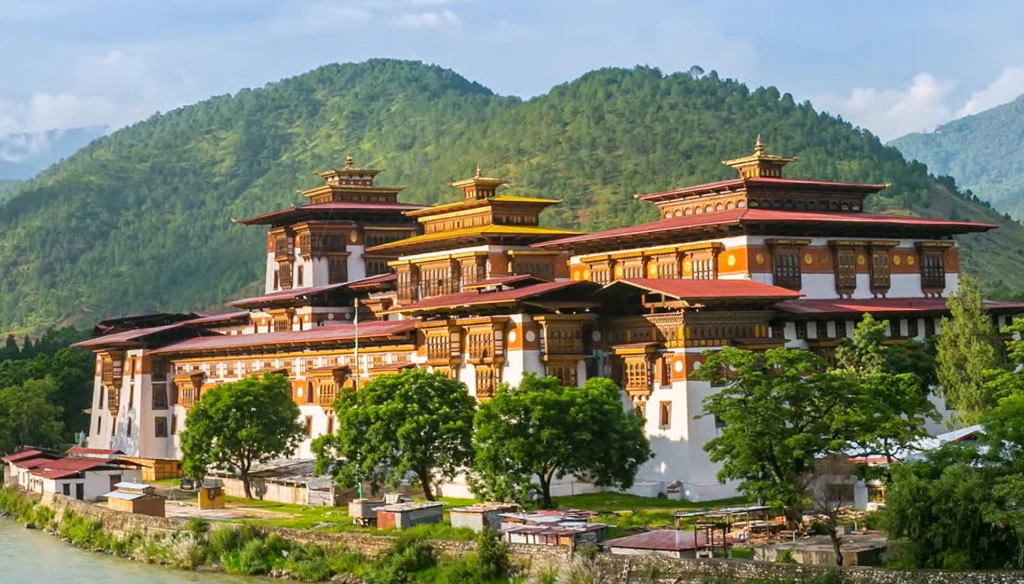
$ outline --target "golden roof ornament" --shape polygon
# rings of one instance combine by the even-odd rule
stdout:
[[[345,168],[352,168],[354,163],[353,156],[352,158],[351,152],[347,152],[344,161]]]
[[[757,155],[764,154],[764,147],[762,143],[760,133],[757,133],[754,149],[754,154]]]
[[[474,178],[480,178],[482,175],[481,167],[479,163],[477,163],[475,170]]]
[[[761,135],[757,133],[753,154],[743,157],[721,161],[726,165],[736,170],[740,178],[781,178],[783,166],[797,159],[793,157],[787,157],[768,154],[761,139]]]

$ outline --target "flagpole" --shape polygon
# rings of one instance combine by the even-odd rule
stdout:
[[[355,378],[354,376],[353,386],[356,394],[357,406],[360,398],[359,393],[359,379],[361,372],[359,357],[359,323],[358,298],[354,298],[353,302],[354,344]],[[358,498],[363,499],[363,488],[361,474],[358,478],[357,491]],[[359,463],[357,458],[357,469]]]

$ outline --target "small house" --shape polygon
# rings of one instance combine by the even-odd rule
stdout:
[[[753,548],[755,561],[776,562],[784,553],[788,553],[797,564],[836,565],[835,549],[829,536],[817,535],[792,541]],[[870,532],[847,535],[840,538],[840,550],[843,560],[842,566],[882,566],[882,558],[888,544],[887,538],[883,534]]]
[[[154,487],[142,483],[120,482],[115,485],[116,490],[106,494],[108,508],[114,510],[133,514],[157,517],[165,517],[165,497],[155,494]]]
[[[664,529],[651,531],[605,541],[600,546],[615,555],[657,555],[678,558],[695,558],[697,550],[707,547],[707,539],[705,534],[689,531]]]
[[[518,509],[518,505],[502,503],[484,503],[466,507],[451,509],[450,514],[450,522],[453,528],[469,528],[476,532],[480,532],[487,529],[497,531],[501,529],[501,514],[514,512]]]
[[[405,502],[391,505],[384,505],[376,508],[377,528],[382,529],[392,529],[403,530],[419,524],[438,523],[442,521],[442,502]]]
[[[140,480],[140,472],[136,464],[116,459],[63,457],[53,453],[28,450],[4,458],[5,468],[5,483],[19,487],[25,490],[43,495],[51,494],[68,496],[79,500],[94,501],[113,489],[117,482]]]

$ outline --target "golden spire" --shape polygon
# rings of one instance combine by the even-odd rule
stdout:
[[[481,167],[479,163],[477,163],[475,171],[474,178],[478,178],[482,176],[481,172]]]
[[[759,155],[764,153],[764,147],[762,143],[760,133],[757,133],[754,149],[755,154]]]
[[[761,139],[761,135],[758,133],[755,142],[753,154],[747,156],[723,161],[724,164],[735,169],[740,178],[756,178],[760,177],[771,178],[780,178],[782,174],[782,167],[797,159],[793,157],[787,157],[768,154]]]
[[[346,155],[344,162],[345,168],[352,168],[354,163],[353,158],[351,154],[351,152],[347,152]]]

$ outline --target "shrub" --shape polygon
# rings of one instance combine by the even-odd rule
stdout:
[[[290,544],[275,534],[264,539],[257,537],[249,539],[242,546],[240,550],[231,552],[221,558],[226,571],[240,574],[251,575],[268,574],[272,568],[282,568],[286,562],[285,553],[291,549]],[[240,534],[244,540],[245,534]]]
[[[317,545],[311,544],[300,547],[294,548],[288,557],[284,569],[292,576],[305,581],[317,582],[326,580],[335,574],[327,561],[325,549]]]
[[[506,546],[491,530],[485,530],[478,535],[477,542],[477,555],[481,572],[486,579],[495,580],[506,577],[509,573],[510,565]]]
[[[411,574],[436,567],[437,559],[433,549],[422,540],[414,537],[404,536],[399,538],[391,549],[383,555],[367,578],[374,584],[401,584],[409,581]]]

